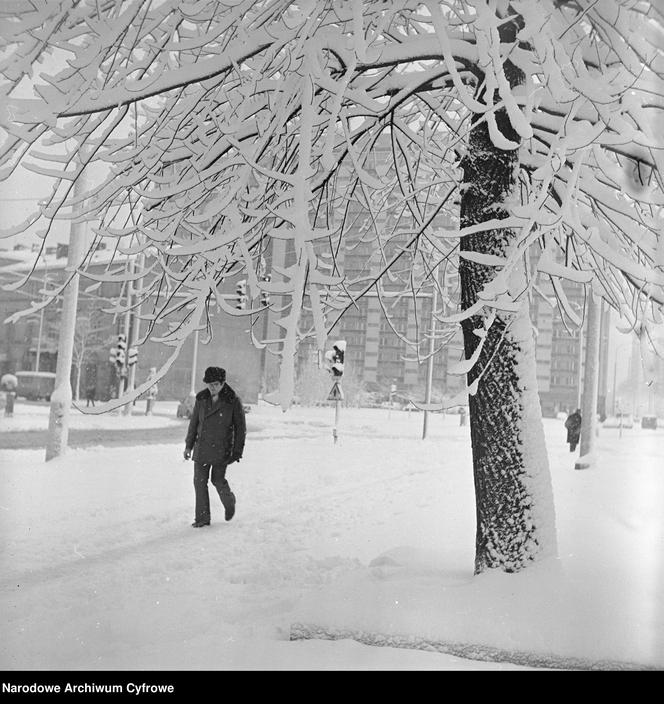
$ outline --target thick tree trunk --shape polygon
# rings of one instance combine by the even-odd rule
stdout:
[[[525,299],[516,312],[496,311],[477,362],[468,374],[471,436],[476,502],[476,542],[475,573],[494,567],[509,572],[519,571],[531,561],[556,554],[555,522],[552,493],[537,386],[534,336],[529,315],[528,303]],[[465,227],[493,219],[504,219],[509,215],[507,203],[515,194],[519,150],[503,150],[494,146],[485,122],[476,121],[471,130],[467,153],[463,160],[464,182],[461,204],[461,226]],[[503,256],[515,246],[516,234],[507,227],[465,236],[461,243],[460,272],[462,307],[465,311],[475,303],[484,286],[495,277],[496,269],[463,258],[463,251]],[[462,323],[466,360],[471,358],[481,340],[477,333],[484,327],[491,310],[484,308]],[[510,140],[519,141],[503,112],[496,115],[499,130]],[[512,295],[524,290],[524,272],[515,272],[508,284]],[[477,390],[472,394],[472,384],[477,382]]]
[[[55,387],[51,397],[45,460],[49,461],[66,453],[68,442],[70,409],[72,398],[71,372],[78,300],[79,282],[80,275],[77,271],[84,257],[85,247],[85,224],[72,222],[70,230],[68,258],[65,274],[74,273],[64,292],[58,344],[58,353],[56,369]],[[84,188],[80,179],[75,185],[74,194],[78,197]]]
[[[600,340],[601,324],[601,300],[595,298],[591,291],[588,298],[585,367],[582,401],[582,421],[580,437],[580,455],[575,464],[575,469],[586,469],[592,467],[595,461],[594,451],[597,426],[597,400],[598,396]]]
[[[81,395],[80,392],[80,384],[82,373],[82,362],[78,362],[76,365],[75,383],[73,391],[75,401],[79,400]]]

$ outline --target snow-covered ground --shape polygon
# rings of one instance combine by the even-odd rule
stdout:
[[[72,416],[71,427],[173,427],[173,444],[71,450],[64,456],[45,464],[43,448],[0,452],[1,615],[0,664],[4,670],[415,669],[439,670],[532,669],[537,661],[546,666],[618,667],[620,662],[664,669],[664,430],[602,430],[598,439],[599,462],[592,470],[578,471],[566,444],[562,420],[545,420],[556,504],[560,558],[513,575],[494,572],[473,577],[474,507],[468,426],[460,426],[458,416],[431,415],[428,439],[421,440],[421,412],[342,409],[338,444],[332,442],[333,408],[294,408],[287,412],[264,405],[252,409],[245,457],[227,473],[239,504],[235,518],[226,524],[218,498],[212,494],[213,522],[209,528],[193,530],[192,464],[181,458],[186,422],[175,418],[175,404],[158,404],[156,416]],[[48,407],[18,405],[13,419],[0,418],[0,447],[3,430],[48,427]],[[340,640],[288,640],[292,636],[317,633]],[[451,653],[512,660],[500,663],[455,657]],[[385,645],[373,647],[352,638]]]
[[[102,429],[109,428],[116,429],[159,428],[172,426],[175,430],[182,425],[182,420],[176,417],[177,402],[157,402],[154,406],[154,412],[150,415],[145,415],[145,401],[140,400],[132,408],[131,414],[125,414],[120,411],[99,415],[81,412],[73,406],[69,419],[69,429]],[[0,410],[0,434],[4,431],[42,430],[48,430],[50,407],[47,402],[38,402],[28,403],[20,399],[15,402],[14,411],[11,416],[4,416]],[[5,401],[0,399],[0,409],[5,408]],[[85,410],[85,400],[80,404]]]

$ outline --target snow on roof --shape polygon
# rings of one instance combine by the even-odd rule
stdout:
[[[68,261],[67,256],[57,256],[57,252],[52,250],[40,256],[38,252],[28,248],[22,249],[0,250],[0,272],[7,273],[15,272],[20,273],[28,271],[34,267],[35,270],[54,270],[66,268]],[[94,251],[92,256],[86,259],[87,264],[107,264],[112,260],[119,262],[124,262],[135,255],[128,255],[112,249]]]

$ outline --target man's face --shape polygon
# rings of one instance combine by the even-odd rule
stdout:
[[[208,389],[213,396],[218,394],[223,387],[225,382],[214,381],[206,384]]]

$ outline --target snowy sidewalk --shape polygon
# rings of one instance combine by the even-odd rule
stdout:
[[[115,429],[158,428],[170,426],[181,427],[183,420],[176,418],[177,402],[167,402],[157,403],[155,411],[152,415],[145,416],[145,402],[139,402],[132,410],[131,415],[126,415],[120,412],[100,415],[86,414],[72,407],[69,417],[70,428],[83,429]],[[14,406],[14,412],[12,416],[6,416],[0,411],[0,432],[40,430],[48,430],[50,407],[49,403],[26,403],[19,399]]]
[[[236,518],[225,524],[218,498],[212,495],[213,525],[200,531],[189,528],[193,512],[192,468],[173,445],[77,450],[46,464],[39,450],[0,451],[1,610],[3,623],[0,663],[4,669],[160,670],[184,669],[532,669],[536,665],[482,662],[441,653],[364,645],[351,639],[294,641],[299,624],[314,624],[337,636],[384,635],[383,643],[423,645],[430,641],[480,646],[487,651],[536,654],[546,666],[551,656],[600,663],[634,663],[643,667],[664,668],[664,471],[664,433],[634,429],[631,434],[603,431],[599,439],[600,466],[590,471],[575,471],[560,421],[545,421],[556,501],[560,560],[513,575],[494,573],[473,577],[474,505],[468,429],[453,416],[434,416],[430,439],[421,441],[421,414],[344,409],[338,446],[331,441],[332,410],[295,408],[293,413],[259,406],[254,419],[262,430],[249,434],[245,456],[227,475],[239,502]]]

